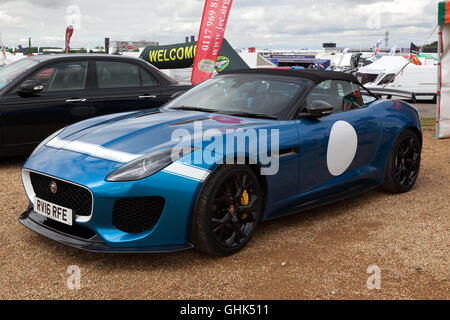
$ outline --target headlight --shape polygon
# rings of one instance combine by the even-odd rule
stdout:
[[[136,181],[150,176],[166,167],[181,158],[189,154],[195,150],[193,147],[176,147],[178,148],[165,149],[155,152],[137,159],[119,168],[107,176],[106,181],[115,182]]]
[[[34,150],[31,154],[30,157],[41,148],[50,141],[61,133],[65,128],[62,128],[48,137],[39,144]]]

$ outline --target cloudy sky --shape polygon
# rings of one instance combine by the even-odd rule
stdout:
[[[253,46],[260,48],[282,49],[321,48],[322,42],[336,42],[338,46],[363,47],[371,46],[389,30],[390,34],[390,45],[407,46],[412,41],[419,45],[424,42],[437,23],[437,0],[246,0],[234,0],[225,36],[234,47],[243,48]],[[183,42],[186,35],[197,35],[203,10],[204,0],[47,0],[0,0],[0,30],[3,42],[7,46],[28,45],[28,37],[32,37],[34,46],[64,46],[64,33],[68,22],[79,24],[72,39],[72,48],[83,47],[92,48],[103,43],[106,35],[113,40],[151,40],[166,44]],[[80,19],[75,18],[79,11]]]

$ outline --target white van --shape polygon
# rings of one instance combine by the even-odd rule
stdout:
[[[422,65],[420,66],[410,63],[400,73],[401,67],[397,67],[387,70],[380,74],[378,76],[372,83],[368,83],[365,85],[368,89],[372,88],[377,89],[383,89],[381,88],[406,91],[414,93],[417,99],[430,100],[436,100],[437,80],[437,62],[432,59],[421,59]],[[399,74],[395,77],[398,72]]]

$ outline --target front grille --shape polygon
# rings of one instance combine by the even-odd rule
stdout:
[[[32,186],[37,197],[47,201],[73,210],[75,215],[80,216],[90,216],[92,207],[92,196],[88,189],[64,181],[39,174],[30,171],[30,178]],[[50,184],[53,180],[57,185],[57,192],[54,194],[50,189]]]
[[[160,197],[145,197],[147,198],[124,199],[115,201],[112,218],[112,222],[115,227],[120,230],[127,233],[140,233],[148,230],[155,226],[161,215],[166,201]]]

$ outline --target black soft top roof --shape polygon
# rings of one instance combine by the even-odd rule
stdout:
[[[339,80],[352,82],[359,83],[356,77],[350,74],[342,72],[329,71],[309,69],[301,70],[290,70],[271,68],[265,69],[245,69],[225,72],[221,74],[264,74],[271,75],[292,77],[299,78],[308,79],[318,84],[324,81],[329,80]]]

